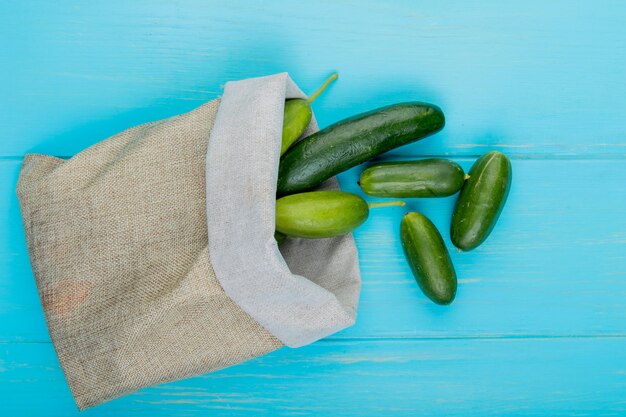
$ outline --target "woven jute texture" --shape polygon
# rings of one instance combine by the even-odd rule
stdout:
[[[34,154],[26,155],[17,186],[30,258],[52,341],[78,407],[83,409],[149,385],[183,378],[216,370],[280,348],[283,344],[235,304],[224,292],[213,271],[208,251],[205,191],[205,151],[220,101],[214,100],[186,114],[132,128],[95,145],[68,160]]]

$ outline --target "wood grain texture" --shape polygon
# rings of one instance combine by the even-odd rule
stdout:
[[[30,1],[0,4],[0,44],[4,100],[0,100],[0,155],[22,155],[27,150],[68,156],[124,128],[186,111],[220,94],[222,84],[228,80],[288,71],[305,91],[313,91],[332,70],[340,72],[340,79],[315,106],[322,126],[364,110],[399,101],[420,100],[441,104],[448,118],[447,128],[434,140],[424,141],[409,150],[429,154],[478,154],[490,147],[518,154],[626,155],[626,132],[622,111],[626,106],[626,34],[623,28],[626,12],[622,2],[564,1],[507,2],[487,0],[469,5],[462,1],[444,1],[433,4],[408,0],[388,2],[330,1],[307,2],[191,1],[182,2],[113,0],[97,3]]]
[[[509,200],[493,233],[484,245],[472,252],[460,253],[451,244],[448,231],[455,197],[440,199],[407,199],[407,207],[372,210],[370,219],[355,233],[364,280],[357,324],[332,338],[414,337],[557,336],[626,335],[626,216],[626,199],[615,197],[626,195],[626,160],[577,161],[513,159],[513,183]],[[48,341],[24,245],[17,205],[10,181],[0,187],[0,201],[9,201],[10,227],[0,230],[0,275],[8,277],[5,290],[0,295],[0,341]],[[399,224],[404,213],[412,210],[421,211],[432,219],[441,232],[449,249],[460,280],[457,299],[451,307],[436,306],[421,294],[404,259],[399,238]],[[360,193],[356,181],[362,166],[341,175],[343,189]],[[6,178],[16,178],[19,161],[1,161],[0,170]],[[468,171],[472,159],[454,159]]]
[[[48,338],[27,255],[14,188],[21,159],[26,151],[68,156],[128,127],[184,112],[220,95],[225,81],[288,71],[305,91],[313,91],[332,70],[341,77],[314,105],[321,126],[362,111],[399,101],[420,100],[440,104],[447,116],[447,127],[435,136],[392,152],[387,158],[413,158],[425,155],[448,155],[467,169],[478,155],[495,148],[513,156],[513,182],[510,199],[491,238],[473,253],[458,253],[452,247],[447,233],[454,199],[410,200],[406,208],[378,209],[356,234],[364,282],[357,325],[304,349],[280,351],[224,371],[150,389],[86,412],[85,416],[229,416],[286,415],[379,416],[626,415],[626,197],[626,126],[623,115],[626,108],[626,8],[622,1],[460,1],[314,2],[217,0],[81,2],[32,0],[0,3],[0,343],[0,416],[68,416],[77,414]],[[442,231],[460,278],[457,300],[448,308],[430,304],[419,291],[403,258],[398,237],[398,223],[406,210],[420,210]],[[359,167],[339,176],[344,189],[356,192]]]
[[[624,338],[558,339],[433,340],[331,341],[325,341],[300,349],[282,349],[269,355],[216,373],[150,388],[80,414],[86,416],[276,416],[526,416],[618,416],[626,414],[626,354]],[[5,401],[3,407],[4,415],[44,415],[48,417],[78,416],[50,344],[0,344],[0,384]],[[589,360],[608,357],[612,360]]]

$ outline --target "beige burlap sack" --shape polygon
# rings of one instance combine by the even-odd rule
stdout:
[[[286,346],[299,347],[353,324],[360,285],[356,250],[351,236],[313,241],[292,238],[279,251],[273,237],[275,192],[284,99],[304,96],[285,73],[273,76],[227,83],[222,99],[210,102],[186,114],[132,128],[101,142],[67,160],[36,154],[26,155],[17,186],[30,258],[53,344],[78,408],[83,409],[153,384],[185,378],[223,368]],[[336,187],[335,181],[325,187]]]

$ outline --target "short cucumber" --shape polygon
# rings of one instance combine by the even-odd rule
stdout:
[[[464,182],[465,174],[462,168],[454,162],[442,159],[426,159],[415,161],[385,162],[372,165],[362,172],[359,183],[363,191],[368,195],[380,197],[412,198],[417,197],[423,198],[432,197],[445,197],[454,194],[460,190]]]
[[[469,173],[469,177],[462,189],[454,210],[451,225],[451,237],[453,244],[462,250],[467,251],[474,249],[486,240],[496,224],[508,196],[512,177],[512,170],[510,161],[503,153],[492,151],[479,158],[472,167]]]
[[[318,191],[291,195],[276,200],[276,223],[275,227],[278,232],[288,236],[307,238],[324,238],[338,236],[352,231],[362,224],[368,217],[370,208],[398,205],[404,205],[404,202],[395,202],[373,203],[369,205],[358,195],[346,192],[336,191]]]
[[[408,262],[419,286],[426,296],[436,303],[443,305],[450,304],[455,298],[457,287],[457,279],[455,271],[445,244],[440,234],[432,222],[426,217],[420,213],[412,212],[405,215],[401,223],[401,228],[400,232],[402,245]]]
[[[338,74],[335,73],[330,76],[319,89],[310,95],[308,99],[290,99],[285,102],[284,113],[282,136],[281,155],[283,155],[296,140],[302,135],[309,125],[312,116],[311,103],[327,88],[329,84],[337,78]]]
[[[280,245],[286,240],[287,236],[277,231],[274,232],[274,237],[278,245]]]
[[[282,136],[281,155],[283,155],[289,148],[303,133],[307,128],[312,117],[312,110],[310,104],[304,99],[290,99],[285,101]]]
[[[443,112],[436,106],[424,103],[412,102],[388,106],[352,117],[332,125],[298,142],[282,157],[279,168],[277,191],[278,195],[285,195],[308,190],[339,173],[369,160],[378,155],[400,146],[419,140],[442,129],[445,123]]]
[[[355,194],[337,191],[318,191],[291,195],[276,200],[276,230],[288,236],[308,238],[322,238],[336,236],[350,232],[359,226],[367,219],[369,212],[368,204],[362,198]]]

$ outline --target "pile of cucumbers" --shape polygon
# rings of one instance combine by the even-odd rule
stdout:
[[[314,238],[328,238],[351,232],[363,223],[369,215],[369,209],[383,206],[404,205],[404,200],[369,204],[357,194],[338,191],[310,191],[337,174],[370,160],[390,150],[416,141],[440,131],[445,126],[445,117],[440,108],[431,104],[416,102],[402,103],[384,107],[343,120],[298,141],[312,119],[311,103],[338,76],[334,74],[308,99],[286,100],[280,165],[278,173],[276,212],[276,238],[280,245],[287,237]],[[470,251],[486,240],[496,223],[508,196],[511,182],[511,163],[503,153],[493,151],[479,157],[467,175],[460,166],[452,161],[441,159],[377,163],[366,168],[361,174],[359,183],[364,193],[371,196],[389,198],[422,198],[447,197],[460,192],[453,214],[450,231],[453,244],[462,251]],[[411,212],[405,215],[400,224],[400,236],[405,255],[417,282],[425,295],[437,304],[450,304],[456,296],[457,277],[442,236],[432,222],[423,214]]]

